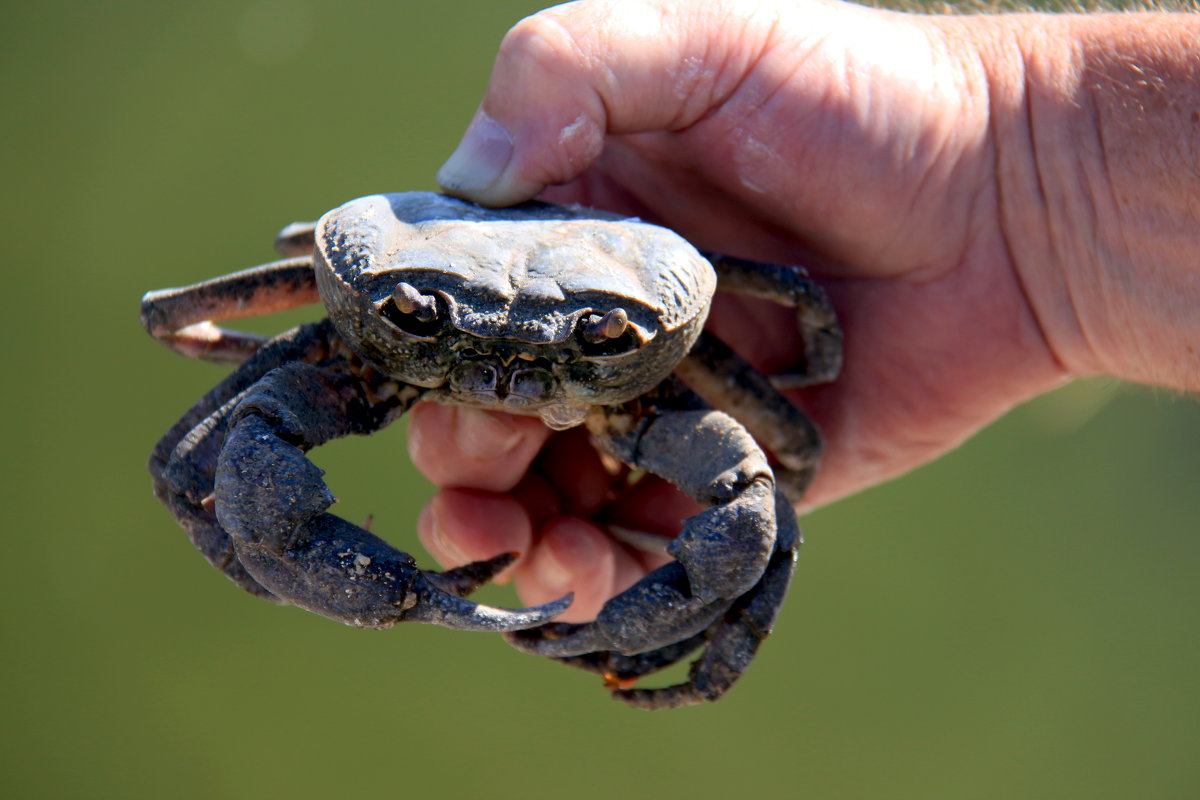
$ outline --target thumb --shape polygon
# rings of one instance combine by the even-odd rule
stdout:
[[[602,153],[605,135],[685,129],[733,92],[754,61],[746,54],[760,51],[770,26],[753,24],[758,16],[740,11],[736,21],[721,18],[723,4],[697,4],[688,0],[585,0],[545,10],[525,19],[512,28],[502,42],[485,97],[456,150],[438,173],[438,182],[449,193],[495,207],[531,199],[548,185],[569,182],[588,168]]]

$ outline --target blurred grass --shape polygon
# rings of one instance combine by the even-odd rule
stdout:
[[[596,797],[674,795],[712,798],[747,792],[842,798],[1192,798],[1200,787],[1200,650],[1197,646],[1200,494],[1194,491],[1200,422],[1195,405],[1165,394],[1097,382],[1077,384],[1020,409],[951,456],[909,477],[809,516],[797,583],[776,635],[731,698],[715,706],[647,716],[610,703],[594,678],[510,651],[499,639],[418,627],[369,634],[252,600],[211,572],[151,496],[143,460],[156,437],[224,371],[173,357],[143,336],[135,315],[143,291],[200,279],[267,259],[278,227],[370,191],[433,187],[432,176],[472,113],[503,30],[537,5],[517,2],[224,2],[198,4],[7,2],[0,41],[6,270],[3,488],[7,518],[0,796],[17,798],[347,796],[370,793]],[[369,439],[335,443],[319,455],[351,520],[374,512],[380,532],[404,541],[428,488],[408,465],[399,428]]]

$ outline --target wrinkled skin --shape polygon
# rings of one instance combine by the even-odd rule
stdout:
[[[717,699],[736,681],[770,631],[791,577],[800,537],[791,504],[799,501],[816,468],[822,442],[814,426],[776,388],[832,380],[841,366],[841,333],[825,295],[800,269],[701,253],[667,229],[587,209],[536,203],[495,211],[439,195],[407,193],[360,198],[332,211],[314,225],[294,224],[281,233],[276,246],[288,259],[185,288],[147,294],[141,319],[151,334],[182,354],[238,365],[230,376],[195,405],[160,441],[149,462],[157,493],[211,563],[249,592],[360,627],[385,628],[401,621],[425,621],[460,629],[505,632],[516,647],[602,674],[618,698],[642,708],[663,708]],[[497,609],[475,604],[464,597],[515,561],[509,552],[442,573],[420,570],[412,558],[372,534],[327,512],[334,499],[305,452],[333,438],[378,431],[421,400],[529,415],[555,430],[579,426],[612,461],[605,466],[613,485],[646,478],[670,482],[698,505],[659,558],[663,564],[607,602],[592,622],[550,622],[569,607],[570,595],[526,610]],[[796,368],[769,381],[702,328],[717,285],[794,307],[806,352]],[[213,322],[277,310],[321,299],[330,317],[268,341],[214,326]],[[661,689],[631,690],[633,681],[701,650],[687,683]],[[638,531],[620,531],[634,544],[653,539]]]

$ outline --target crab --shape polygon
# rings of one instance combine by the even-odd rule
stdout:
[[[739,677],[772,627],[791,578],[801,537],[793,509],[817,467],[822,442],[814,424],[780,392],[780,387],[830,381],[841,367],[841,333],[829,300],[802,269],[702,253],[669,229],[598,210],[533,202],[507,209],[489,209],[436,193],[411,192],[361,197],[327,213],[317,223],[293,223],[275,241],[283,260],[182,288],[150,292],[142,300],[141,321],[151,335],[181,354],[237,367],[161,437],[148,462],[156,493],[209,562],[249,593],[362,628],[387,628],[400,621],[422,621],[457,629],[502,632],[515,647],[599,673],[615,696],[638,708],[666,708],[719,699]],[[608,601],[593,622],[554,623],[572,596],[523,610],[488,607],[466,597],[517,558],[512,552],[442,572],[419,569],[414,559],[363,528],[326,512],[335,499],[305,452],[338,436],[375,433],[419,401],[450,403],[536,416],[554,430],[585,424],[596,446],[638,472],[659,475],[704,504],[666,549],[673,559]],[[702,328],[717,288],[751,294],[795,307],[805,349],[797,371],[766,379]],[[213,324],[323,301],[329,316],[270,339]],[[699,651],[685,683],[659,688],[633,688],[634,681]]]

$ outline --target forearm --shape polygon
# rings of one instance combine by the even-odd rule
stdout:
[[[1102,374],[1189,391],[1200,391],[1200,14],[1122,14],[1118,15],[1025,15],[992,19],[983,58],[991,95],[999,218],[1015,269],[1052,350],[1072,375]],[[990,25],[981,18],[963,23],[978,36]]]

